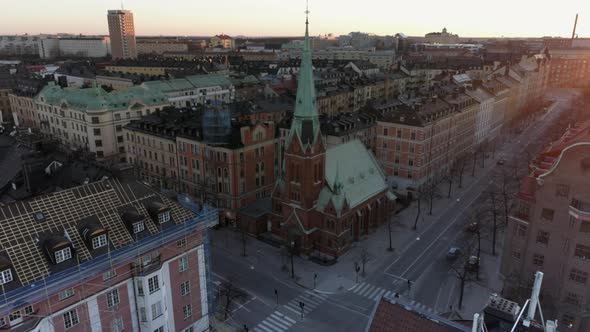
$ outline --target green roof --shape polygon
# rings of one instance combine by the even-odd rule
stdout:
[[[123,110],[128,109],[132,104],[139,103],[148,106],[168,104],[168,100],[165,95],[159,92],[150,91],[141,87],[131,87],[126,90],[107,92],[100,87],[82,88],[63,88],[54,84],[50,84],[43,88],[40,93],[36,96],[36,100],[40,102],[43,97],[43,102],[52,105],[60,106],[65,103],[68,108],[82,111],[107,109],[112,110]]]
[[[142,85],[148,89],[153,90],[158,90],[164,93],[186,90],[197,88],[216,86],[227,86],[232,85],[232,81],[227,76],[219,74],[213,74],[211,75],[195,75],[177,79],[144,82]]]
[[[325,175],[327,186],[323,188],[320,193],[317,205],[317,210],[323,211],[330,201],[332,201],[339,215],[346,200],[351,210],[368,199],[380,193],[388,190],[388,186],[385,179],[385,175],[374,157],[359,140],[354,140],[328,149],[326,153],[326,160]],[[338,183],[341,188],[336,188]]]
[[[295,109],[290,132],[286,142],[289,146],[295,133],[299,139],[304,150],[307,145],[314,145],[317,139],[324,139],[320,132],[319,114],[317,109],[315,84],[313,74],[312,58],[307,19],[306,21],[305,41],[302,52],[300,70],[298,76],[298,82]]]

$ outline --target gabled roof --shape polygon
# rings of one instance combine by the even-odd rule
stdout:
[[[325,171],[326,185],[320,193],[317,205],[317,210],[323,212],[330,201],[332,201],[339,215],[346,199],[351,209],[352,209],[368,199],[380,193],[388,190],[388,186],[385,180],[385,176],[379,165],[374,157],[359,140],[354,140],[347,143],[336,146],[327,150],[326,155],[326,166]],[[336,182],[341,184],[340,190],[335,190],[334,186]]]

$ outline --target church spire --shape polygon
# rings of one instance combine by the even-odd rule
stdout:
[[[311,50],[309,34],[309,10],[306,6],[306,23],[304,44],[301,55],[301,59],[300,70],[298,76],[298,82],[295,109],[291,130],[287,143],[289,143],[294,134],[297,134],[303,146],[314,143],[317,138],[322,136],[319,133],[320,127],[316,101],[316,93],[314,80]]]

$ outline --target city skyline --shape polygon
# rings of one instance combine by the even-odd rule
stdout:
[[[420,36],[446,27],[449,32],[468,37],[514,37],[571,36],[575,14],[580,13],[577,32],[580,37],[590,37],[590,19],[586,19],[585,10],[589,6],[582,1],[576,0],[563,4],[558,8],[538,8],[530,0],[523,3],[497,0],[493,8],[483,11],[472,7],[472,3],[465,0],[457,1],[453,7],[440,2],[392,4],[383,0],[366,0],[361,7],[357,2],[326,0],[310,2],[310,35],[317,35],[331,33],[338,36],[353,31],[360,31],[382,35],[393,35],[399,32],[414,36]],[[222,0],[212,3],[197,4],[171,0],[163,7],[162,2],[153,0],[141,1],[125,1],[124,8],[134,12],[137,36],[169,35],[192,36],[209,36],[223,33],[235,36],[301,36],[301,19],[305,1],[281,3],[271,0],[248,1]],[[0,21],[0,34],[20,34],[63,33],[108,35],[108,26],[106,20],[107,9],[120,9],[122,3],[116,0],[102,1],[93,1],[81,7],[78,2],[67,0],[50,4],[45,0],[32,4],[31,0],[24,0],[10,5],[15,13],[27,12],[29,18],[24,20],[17,14]],[[536,12],[534,18],[527,14],[533,10]]]

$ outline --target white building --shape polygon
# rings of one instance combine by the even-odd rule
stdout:
[[[54,37],[44,38],[40,40],[39,56],[44,59],[49,59],[59,57],[71,57],[100,58],[109,56],[111,54],[110,39],[109,37],[99,36],[60,36],[58,37]]]
[[[150,91],[159,92],[164,94],[168,99],[170,103],[177,107],[184,107],[216,101],[225,103],[229,103],[233,101],[235,97],[235,87],[226,75],[212,74],[210,75],[196,75],[178,79],[155,81],[145,82],[140,86]]]
[[[0,55],[4,55],[19,56],[26,55],[39,56],[39,42],[42,36],[30,36],[26,35],[18,36],[8,36],[0,36]]]
[[[467,89],[465,93],[475,99],[479,104],[479,108],[476,115],[475,130],[475,138],[474,145],[476,146],[487,140],[492,140],[496,137],[492,137],[495,133],[492,131],[493,127],[492,114],[494,110],[495,97],[488,92],[479,88],[474,90]]]

